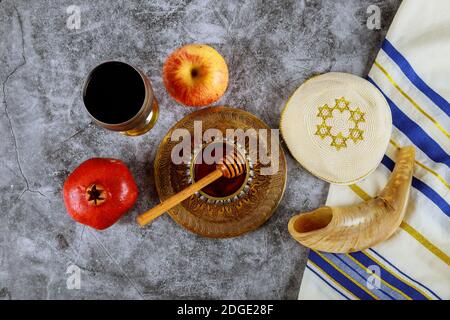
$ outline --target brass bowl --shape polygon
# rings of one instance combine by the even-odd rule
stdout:
[[[210,197],[206,197],[200,192],[190,197],[169,211],[170,216],[179,224],[190,231],[205,237],[218,238],[234,237],[256,229],[268,220],[273,214],[282,198],[285,189],[287,169],[284,154],[280,145],[279,148],[278,171],[272,175],[261,175],[260,171],[263,165],[257,161],[248,163],[244,187],[230,197],[215,199]],[[192,113],[183,118],[172,127],[163,139],[156,154],[154,166],[156,188],[161,202],[189,186],[193,182],[192,169],[192,162],[175,165],[171,159],[171,151],[179,142],[170,140],[173,130],[183,128],[188,130],[193,138],[194,128],[194,121],[202,121],[202,133],[209,128],[215,128],[221,131],[225,137],[225,129],[241,129],[245,131],[249,129],[262,129],[271,130],[266,124],[252,114],[239,109],[222,106],[203,109]],[[270,154],[270,145],[258,138],[258,145]],[[238,146],[248,151],[248,138],[245,146]],[[195,146],[191,158],[195,157]]]

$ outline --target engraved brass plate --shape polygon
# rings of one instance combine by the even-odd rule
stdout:
[[[287,168],[283,150],[279,145],[278,170],[274,175],[262,175],[260,170],[264,166],[257,160],[253,165],[254,174],[247,185],[249,189],[245,194],[231,202],[214,202],[210,203],[201,199],[198,195],[193,195],[169,211],[170,216],[179,224],[192,232],[206,237],[219,238],[233,237],[256,229],[268,220],[276,209],[283,195],[285,189]],[[161,201],[186,188],[193,181],[186,173],[190,166],[184,163],[176,165],[171,161],[171,151],[179,142],[170,140],[173,130],[180,128],[187,129],[193,138],[194,134],[194,121],[202,121],[202,132],[210,128],[219,129],[225,137],[226,129],[241,129],[245,131],[249,129],[259,130],[264,129],[271,130],[268,126],[254,115],[239,109],[221,106],[204,109],[191,113],[174,125],[164,138],[157,152],[154,167],[156,188]],[[271,144],[258,138],[258,144],[269,156],[271,153]],[[248,149],[248,140],[244,147]]]

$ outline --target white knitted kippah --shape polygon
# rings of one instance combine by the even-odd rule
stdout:
[[[331,183],[340,184],[350,184],[362,179],[374,170],[381,161],[390,139],[392,126],[391,112],[387,102],[383,96],[370,82],[357,76],[344,73],[327,73],[309,79],[298,88],[288,101],[282,113],[280,127],[284,139],[293,157],[309,171],[318,177]]]

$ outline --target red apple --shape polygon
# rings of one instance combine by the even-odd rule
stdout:
[[[228,85],[228,70],[227,65],[223,57],[213,48],[207,45],[199,44],[190,44],[179,48],[170,55],[165,62],[163,68],[163,80],[168,93],[178,102],[185,105],[197,107],[209,105],[220,99],[226,90]]]

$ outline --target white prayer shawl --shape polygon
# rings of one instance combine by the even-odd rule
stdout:
[[[390,239],[372,248],[352,254],[329,254],[311,250],[301,285],[299,299],[450,299],[450,204],[450,103],[450,12],[450,0],[404,0],[396,15],[368,78],[384,95],[390,105],[394,127],[390,144],[381,164],[373,174],[355,185],[347,186],[331,185],[326,205],[349,205],[374,196],[384,187],[395,163],[397,147],[412,145],[416,147],[416,162],[409,203],[403,223]]]

